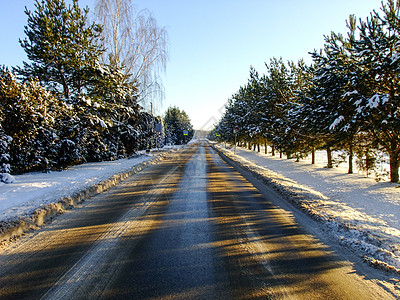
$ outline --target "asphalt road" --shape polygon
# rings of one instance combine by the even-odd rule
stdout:
[[[381,287],[350,259],[320,240],[314,233],[313,223],[287,207],[272,190],[246,175],[247,179],[219,156],[205,141],[174,153],[161,163],[152,166],[133,176],[117,187],[88,200],[83,204],[58,217],[50,224],[0,249],[0,299],[284,299],[389,299],[394,297]]]

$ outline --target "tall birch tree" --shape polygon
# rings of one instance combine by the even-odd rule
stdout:
[[[96,16],[98,20],[103,26],[103,32],[104,42],[107,50],[103,57],[103,63],[114,69],[122,69],[125,76],[125,80],[138,88],[138,101],[143,107],[151,101],[161,101],[163,97],[163,88],[160,75],[165,70],[168,57],[167,44],[167,30],[163,27],[159,27],[156,20],[148,10],[143,10],[137,11],[133,5],[132,0],[97,0],[95,10]]]

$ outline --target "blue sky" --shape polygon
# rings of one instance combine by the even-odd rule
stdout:
[[[382,0],[279,0],[201,0],[197,1],[185,0],[135,0],[138,9],[148,8],[161,26],[166,27],[169,35],[169,59],[163,81],[166,95],[163,105],[156,105],[156,112],[161,115],[170,106],[177,106],[188,113],[196,129],[208,129],[219,119],[225,103],[242,85],[246,84],[250,66],[254,66],[259,73],[263,73],[265,69],[264,63],[273,57],[281,57],[285,60],[296,60],[304,58],[307,62],[311,62],[308,52],[322,48],[324,43],[323,36],[333,31],[347,33],[345,22],[351,13],[365,19],[373,9],[379,10]],[[17,41],[24,37],[23,29],[26,24],[25,6],[34,10],[34,0],[15,0],[13,1],[1,1],[0,8],[0,63],[9,66],[22,65],[22,61],[27,57]],[[80,0],[81,6],[94,7],[95,0]]]

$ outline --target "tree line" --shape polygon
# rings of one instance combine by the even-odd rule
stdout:
[[[146,11],[135,14],[130,0],[97,0],[97,18],[101,23],[89,20],[89,7],[80,8],[77,0],[68,5],[62,0],[36,0],[34,11],[25,10],[28,19],[24,31],[26,36],[20,43],[30,62],[24,62],[22,67],[0,68],[0,180],[7,173],[19,174],[24,172],[58,170],[78,163],[107,160],[113,160],[129,156],[142,149],[147,149],[155,137],[161,135],[155,128],[162,122],[162,118],[154,116],[143,109],[146,101],[155,101],[155,94],[163,93],[158,74],[165,66],[167,56],[166,41],[167,37],[165,29],[158,26],[154,18]]]
[[[224,114],[211,133],[211,137],[220,141],[227,141],[254,147],[263,143],[270,145],[274,154],[275,150],[285,154],[289,157],[301,158],[311,153],[314,162],[316,149],[327,149],[328,167],[332,167],[332,151],[341,149],[348,155],[349,173],[353,172],[353,156],[362,157],[366,168],[373,164],[377,150],[381,150],[388,154],[390,163],[390,182],[399,182],[400,147],[400,1],[390,0],[381,5],[380,11],[374,10],[364,21],[351,15],[347,22],[348,31],[346,35],[332,33],[324,37],[324,49],[311,51],[312,62],[309,66],[302,60],[296,62],[273,58],[265,64],[267,71],[261,75],[251,66],[247,84],[243,86],[231,97],[226,105]]]

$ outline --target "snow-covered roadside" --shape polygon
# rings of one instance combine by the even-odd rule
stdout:
[[[167,151],[178,149],[180,147],[167,147],[161,152],[155,151],[150,153],[140,152],[138,156],[131,158],[123,159],[115,161],[107,161],[95,163],[90,163],[74,166],[61,172],[41,173],[31,173],[14,176],[15,182],[11,184],[0,183],[0,235],[4,231],[30,219],[42,209],[48,207],[52,207],[52,209],[59,209],[53,205],[66,198],[83,193],[83,197],[88,194],[88,191],[102,184],[101,191],[116,184],[123,179],[124,175],[141,166],[155,162],[161,159],[161,155]],[[120,175],[117,180],[115,176]]]
[[[323,224],[326,229],[338,242],[354,251],[372,265],[387,270],[391,270],[400,274],[400,185],[387,182],[377,182],[372,178],[367,178],[358,174],[349,175],[342,169],[329,169],[323,168],[324,164],[311,165],[308,161],[297,162],[255,152],[241,148],[236,148],[236,155],[233,149],[226,149],[221,145],[214,146],[227,156],[255,174],[266,182],[270,183],[283,195]]]

